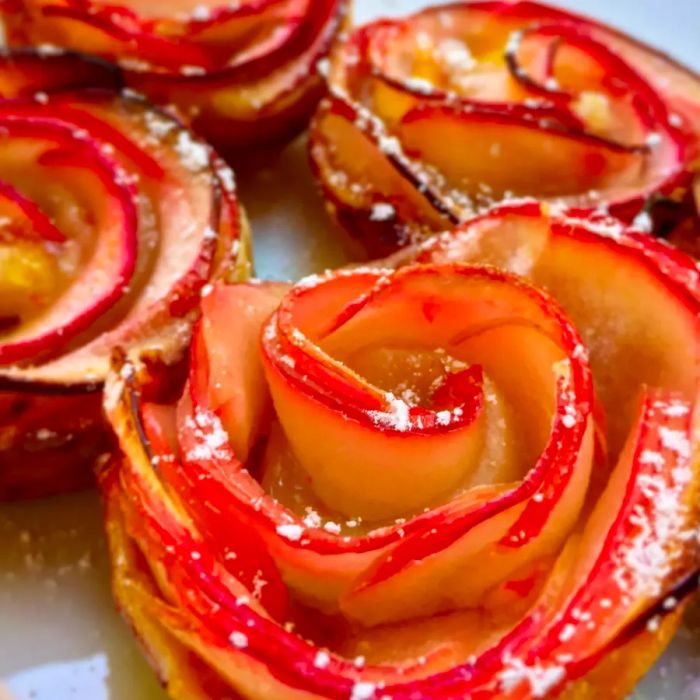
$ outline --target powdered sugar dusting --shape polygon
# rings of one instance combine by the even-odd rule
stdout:
[[[641,463],[650,467],[637,478],[641,494],[629,517],[629,522],[637,531],[626,539],[617,556],[618,566],[614,576],[619,588],[627,594],[655,596],[661,595],[667,578],[673,570],[676,558],[682,555],[683,548],[680,544],[693,536],[694,529],[689,529],[687,508],[683,499],[683,492],[692,475],[689,465],[692,450],[688,437],[684,431],[662,426],[658,429],[659,440],[667,455],[646,448],[639,457]],[[674,411],[679,411],[678,404],[658,404],[654,406],[662,415],[669,407],[674,406]]]
[[[300,540],[303,534],[304,530],[301,525],[291,523],[289,524],[277,525],[276,531],[280,536],[293,542],[296,542]]]
[[[573,428],[576,424],[577,420],[575,415],[568,413],[562,417],[562,422],[563,426],[569,429]]]
[[[226,193],[231,194],[235,192],[236,188],[235,176],[232,169],[227,166],[216,169],[223,189]]]
[[[668,404],[661,407],[663,415],[670,417],[683,417],[689,414],[690,410],[688,405],[680,401],[673,401]]]
[[[642,211],[637,214],[632,223],[634,227],[644,232],[649,233],[653,230],[654,224],[651,215],[646,211]]]
[[[330,656],[326,651],[321,650],[317,652],[314,661],[314,666],[320,669],[324,669],[328,667],[330,663]]]
[[[564,680],[566,673],[565,668],[560,665],[528,665],[518,658],[509,657],[505,660],[506,666],[499,675],[501,689],[505,692],[510,692],[523,683],[528,683],[533,697],[538,698],[543,698],[559,684]]]
[[[229,438],[219,418],[215,414],[197,409],[193,417],[189,415],[185,420],[186,426],[193,430],[197,443],[186,453],[186,459],[190,461],[204,461],[214,459],[225,459],[230,455]]]
[[[199,141],[195,140],[189,132],[183,130],[179,133],[175,147],[177,152],[181,158],[183,165],[188,169],[194,172],[200,171],[208,167],[210,163],[211,154],[209,146]]]
[[[378,203],[373,206],[370,218],[373,221],[384,221],[392,219],[396,214],[394,207],[388,203]]]
[[[690,442],[684,432],[677,430],[672,430],[662,426],[659,430],[661,443],[665,448],[675,452],[683,458],[689,458],[691,453],[691,447]]]
[[[365,682],[361,681],[355,683],[351,692],[350,700],[370,700],[375,697],[376,684],[371,682]]]
[[[247,648],[248,644],[248,639],[247,635],[243,633],[238,631],[233,631],[230,636],[229,639],[232,645],[237,649],[243,649]]]
[[[642,464],[652,464],[660,468],[665,464],[665,460],[662,454],[656,451],[648,449],[645,449],[641,454],[639,459]]]
[[[387,393],[386,397],[389,405],[388,410],[384,411],[369,411],[368,414],[375,424],[379,426],[392,429],[401,432],[405,432],[411,430],[410,407],[406,402],[391,393]]]

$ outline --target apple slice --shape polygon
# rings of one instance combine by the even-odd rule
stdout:
[[[468,113],[442,106],[427,106],[417,107],[404,115],[396,133],[406,152],[418,160],[439,170],[445,176],[447,186],[471,194],[477,194],[481,184],[487,182],[495,199],[502,199],[507,192],[517,196],[530,195],[546,198],[576,198],[576,193],[594,190],[609,190],[614,186],[624,190],[632,189],[646,166],[644,150],[626,147],[582,132],[572,132],[516,116],[476,111]],[[445,137],[439,144],[431,143],[427,133],[437,128]],[[529,163],[527,171],[511,166],[515,163]],[[549,177],[554,171],[560,174],[554,181]]]
[[[221,418],[237,457],[245,462],[261,433],[270,407],[269,395],[261,389],[265,380],[257,346],[251,342],[287,290],[287,285],[269,283],[263,285],[235,287],[218,286],[202,300],[202,317],[193,350],[191,378],[193,391],[208,394],[207,404]],[[238,348],[242,356],[236,356],[232,348]],[[200,341],[207,349],[197,349]]]

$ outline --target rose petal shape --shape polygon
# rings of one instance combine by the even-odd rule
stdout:
[[[504,199],[526,195],[582,208],[604,208],[618,217],[667,234],[670,226],[694,212],[690,196],[691,171],[697,168],[700,104],[700,76],[615,29],[539,2],[474,1],[432,7],[406,18],[375,21],[356,30],[333,56],[329,77],[330,94],[316,113],[310,136],[311,162],[332,213],[359,247],[375,258],[427,233],[445,230]]]
[[[305,128],[322,94],[325,82],[316,69],[328,54],[347,20],[348,0],[245,0],[233,3],[211,0],[205,3],[187,0],[167,4],[127,0],[117,4],[96,0],[12,0],[2,5],[10,46],[57,46],[103,57],[121,66],[128,84],[161,105],[177,105],[195,129],[227,156],[241,149],[290,139]]]
[[[624,698],[669,641],[699,574],[697,536],[700,477],[697,438],[700,273],[691,258],[617,221],[530,202],[496,209],[459,228],[375,265],[313,276],[293,286],[268,283],[219,285],[202,301],[202,317],[194,334],[188,376],[178,400],[155,401],[140,389],[137,359],[119,359],[108,381],[105,406],[122,450],[101,472],[116,598],[173,698],[209,697],[363,699],[479,698]]]
[[[220,163],[212,150],[171,117],[137,97],[119,93],[119,75],[107,65],[72,54],[45,55],[22,52],[5,54],[0,59],[0,152],[3,162],[0,191],[0,499],[43,494],[81,486],[90,478],[92,461],[110,445],[109,431],[102,417],[100,392],[114,346],[133,347],[148,355],[154,382],[161,368],[181,361],[203,289],[208,282],[243,272],[237,266],[241,236],[239,214],[231,171]]]

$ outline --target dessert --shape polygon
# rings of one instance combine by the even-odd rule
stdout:
[[[104,404],[122,450],[101,472],[116,598],[173,698],[450,698],[625,698],[674,633],[699,574],[697,420],[700,291],[697,267],[690,257],[615,219],[528,201],[505,205],[373,266],[335,271],[290,286],[273,283],[218,285],[202,300],[202,316],[193,337],[188,377],[177,400],[155,401],[142,391],[139,358],[116,356]]]
[[[330,94],[317,112],[311,132],[310,149],[312,164],[333,215],[370,256],[384,255],[422,235],[449,229],[502,199],[527,195],[589,209],[599,208],[664,235],[695,213],[690,191],[697,164],[700,115],[700,78],[668,57],[630,37],[590,19],[536,2],[474,1],[432,7],[407,18],[379,20],[355,30],[334,55],[329,70]]]
[[[0,57],[0,145],[3,166],[0,195],[0,498],[36,496],[82,486],[90,479],[93,460],[110,446],[109,431],[101,415],[101,391],[114,345],[133,347],[150,365],[156,382],[162,368],[182,360],[203,287],[211,281],[242,275],[246,251],[239,251],[241,227],[232,174],[207,146],[170,115],[119,88],[120,77],[112,67],[68,52],[7,52]]]
[[[49,44],[104,57],[120,66],[129,85],[159,104],[175,104],[191,122],[194,129],[227,155],[240,149],[288,139],[304,129],[323,91],[323,80],[315,69],[328,53],[347,18],[347,0],[252,0],[230,3],[215,0],[203,3],[184,0],[169,4],[124,0],[119,4],[97,0],[12,0],[4,3],[3,17],[7,26],[9,44],[15,46]]]

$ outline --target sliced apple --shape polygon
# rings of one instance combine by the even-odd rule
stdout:
[[[221,418],[237,457],[244,463],[264,429],[266,415],[270,408],[269,396],[265,390],[263,369],[255,339],[263,324],[272,313],[287,290],[286,284],[270,284],[235,287],[218,286],[202,300],[202,316],[198,331],[201,337],[193,346],[198,357],[191,360],[205,363],[200,371],[191,371],[192,381],[202,381],[198,391],[207,392],[209,405]],[[199,341],[205,346],[199,354],[196,349]],[[240,352],[240,356],[235,355],[235,348]]]

